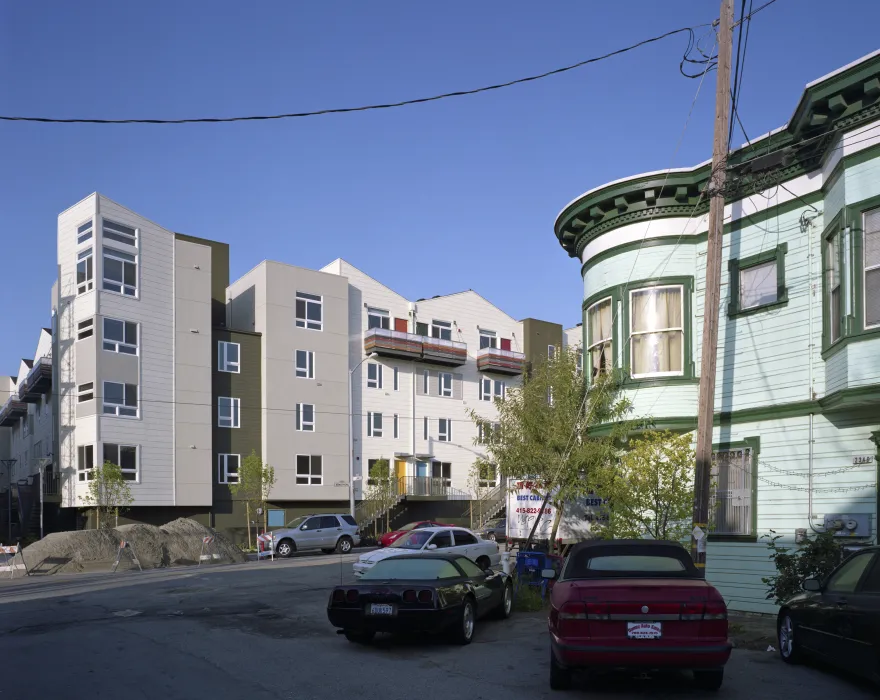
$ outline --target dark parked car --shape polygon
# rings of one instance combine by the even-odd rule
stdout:
[[[784,602],[778,615],[778,638],[780,655],[786,663],[796,663],[806,654],[823,659],[847,671],[880,683],[880,546],[864,549],[850,556],[823,581],[814,578],[805,580],[803,584],[804,591]]]
[[[617,669],[645,671],[671,669],[692,670],[697,686],[707,690],[717,690],[723,682],[723,670],[731,652],[728,630],[727,607],[720,593],[700,575],[687,551],[679,543],[645,540],[593,540],[578,544],[571,552],[552,590],[549,620],[550,642],[550,687],[555,690],[566,689],[571,686],[573,669],[594,672]],[[555,569],[543,571],[545,578],[556,579]]]
[[[335,587],[328,603],[328,618],[332,625],[339,628],[349,641],[367,643],[379,632],[396,632],[419,631],[430,633],[447,632],[455,643],[469,644],[473,637],[476,620],[488,614],[507,619],[512,610],[513,590],[510,578],[505,573],[482,569],[464,555],[420,554],[395,556],[378,562],[364,573],[357,584]]]
[[[506,518],[501,518],[490,522],[483,528],[478,533],[483,539],[501,542],[505,542],[507,538],[506,535]]]

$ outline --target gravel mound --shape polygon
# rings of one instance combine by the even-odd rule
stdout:
[[[121,539],[129,542],[143,569],[198,564],[204,536],[212,535],[215,541],[206,547],[205,554],[214,555],[212,561],[218,563],[240,563],[247,560],[246,555],[227,538],[191,519],[181,518],[160,527],[143,524],[124,525],[114,529],[87,530],[53,533],[24,548],[23,555],[28,568],[37,573],[52,573],[109,570],[116,559]],[[119,570],[137,569],[126,552],[120,559]]]

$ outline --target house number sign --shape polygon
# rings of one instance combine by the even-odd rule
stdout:
[[[874,455],[858,455],[853,457],[853,465],[863,465],[872,464],[874,461]]]

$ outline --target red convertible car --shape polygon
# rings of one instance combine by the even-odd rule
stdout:
[[[723,682],[723,671],[731,652],[728,630],[727,607],[720,593],[700,575],[686,549],[678,543],[646,540],[595,540],[581,543],[573,549],[552,589],[549,628],[551,640],[550,688],[560,690],[570,688],[573,670],[598,671],[631,670],[636,671],[691,670],[700,689],[717,690]],[[541,573],[548,579],[556,579],[556,571],[549,569]]]
[[[382,535],[379,539],[379,547],[385,547],[389,546],[401,537],[412,530],[430,527],[453,527],[447,524],[433,521],[415,521],[407,524],[397,530]]]

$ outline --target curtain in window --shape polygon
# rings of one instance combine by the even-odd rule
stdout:
[[[748,309],[776,302],[778,297],[777,280],[777,264],[775,260],[740,270],[740,309]]]
[[[864,284],[865,306],[865,326],[871,326],[880,325],[880,209],[874,209],[864,215],[864,257],[865,279]]]
[[[589,350],[591,359],[593,376],[600,372],[608,371],[612,365],[612,302],[610,298],[591,307],[588,312],[589,338],[590,346]]]
[[[836,234],[827,241],[827,256],[828,260],[827,281],[827,287],[829,291],[829,311],[830,339],[832,343],[840,337],[841,315],[841,301],[839,242],[840,234]]]
[[[637,290],[631,294],[631,368],[633,376],[658,373],[682,373],[683,324],[682,287]]]

